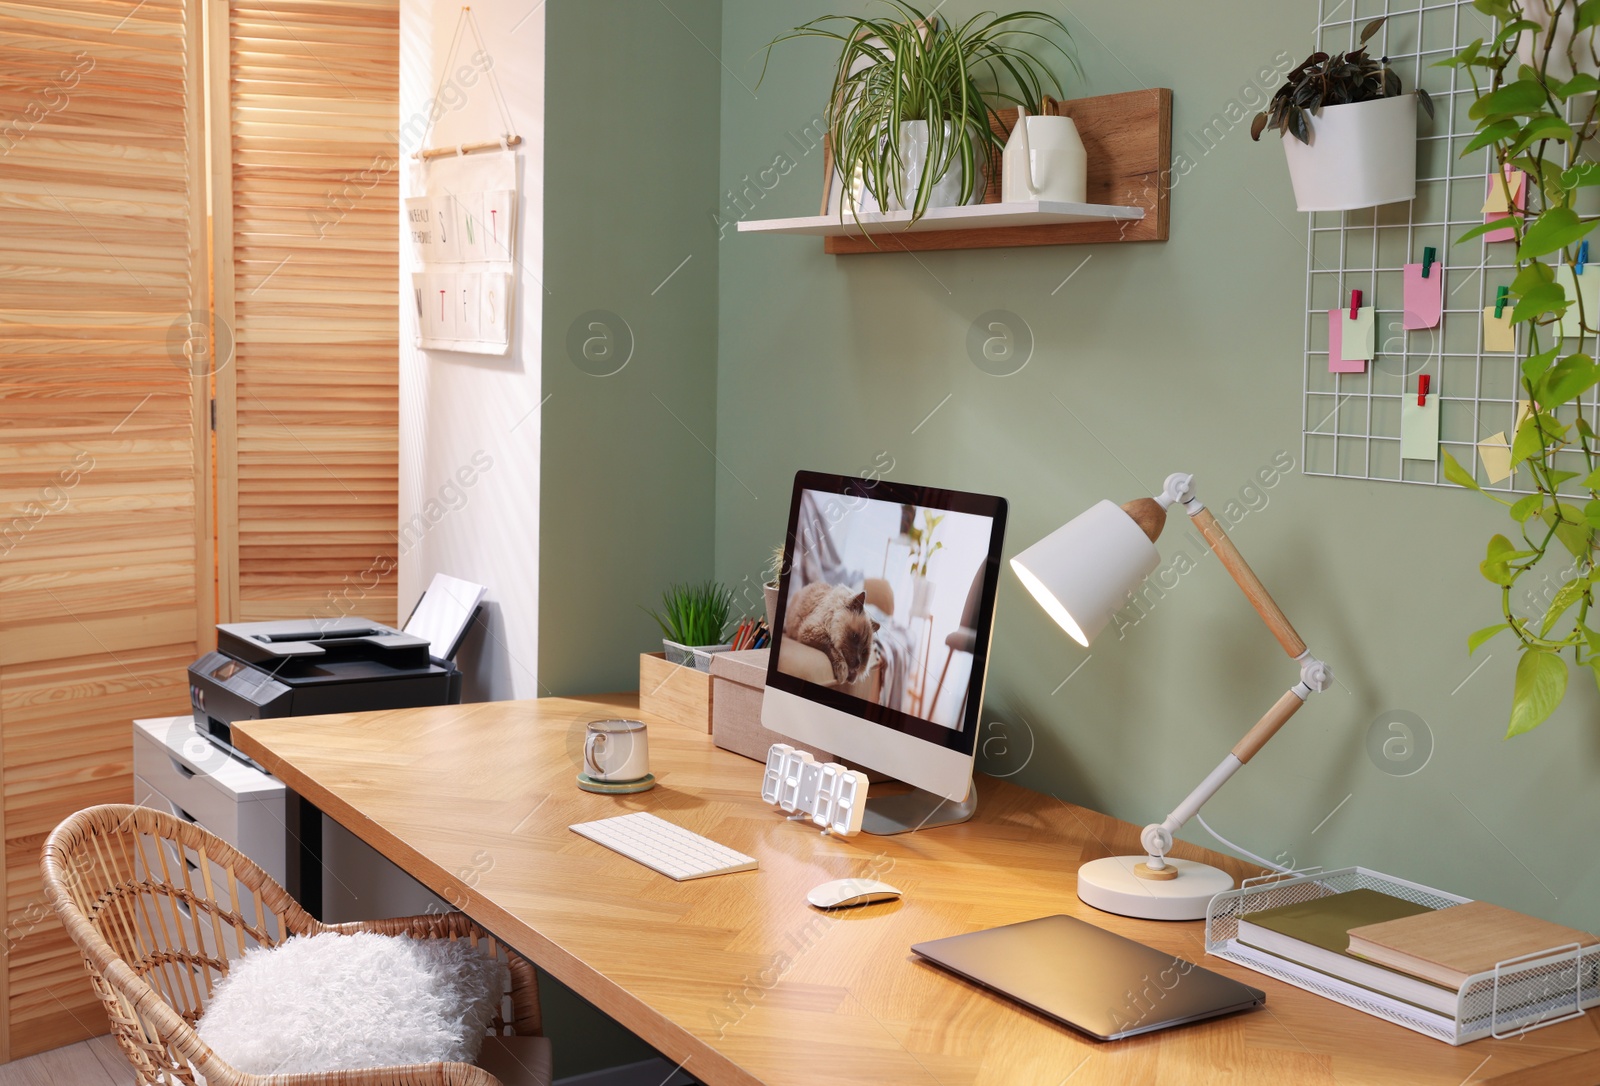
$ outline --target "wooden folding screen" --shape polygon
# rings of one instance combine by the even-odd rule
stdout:
[[[0,14],[0,452],[0,814],[4,843],[5,956],[0,971],[0,1061],[106,1032],[106,1020],[86,981],[83,964],[41,897],[38,858],[44,836],[66,815],[86,805],[131,800],[131,719],[187,711],[185,669],[214,618],[204,431],[207,375],[199,0],[8,0]]]
[[[213,146],[231,148],[231,158],[213,157],[216,317],[235,343],[235,359],[218,376],[219,523],[224,615],[235,620],[352,614],[387,622],[395,618],[398,431],[397,254],[399,14],[397,0],[233,0],[212,28],[212,102]]]

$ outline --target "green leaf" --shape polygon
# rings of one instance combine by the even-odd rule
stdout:
[[[1596,470],[1584,479],[1581,485],[1585,488],[1594,491],[1600,491],[1600,470]]]
[[[1570,304],[1562,287],[1553,283],[1544,283],[1521,295],[1515,306],[1512,317],[1513,324],[1535,320],[1547,314],[1562,315]]]
[[[1576,578],[1566,583],[1556,592],[1542,622],[1540,634],[1541,638],[1547,637],[1564,613],[1583,597],[1588,586],[1586,580]]]
[[[1514,119],[1504,119],[1483,126],[1461,153],[1461,157],[1491,144],[1504,140],[1508,141],[1520,135],[1524,128]]]
[[[1455,484],[1482,492],[1482,488],[1476,481],[1472,474],[1462,467],[1448,450],[1441,450],[1443,458],[1443,473],[1446,479]]]
[[[1509,586],[1514,583],[1516,574],[1509,568],[1509,562],[1515,551],[1513,544],[1505,536],[1497,534],[1489,541],[1486,560],[1480,564],[1480,571],[1486,580],[1501,586]]]
[[[1545,88],[1538,81],[1527,79],[1517,79],[1477,99],[1469,109],[1469,118],[1480,119],[1510,115],[1528,115],[1542,111],[1549,104]]]
[[[1502,623],[1480,629],[1469,636],[1467,643],[1469,655],[1475,653],[1476,649],[1499,633],[1510,628],[1509,623]]]
[[[1538,514],[1542,507],[1544,499],[1543,494],[1535,493],[1524,497],[1512,505],[1509,511],[1510,516],[1519,523],[1525,523],[1532,517]]]
[[[1496,219],[1477,224],[1471,227],[1456,238],[1456,243],[1463,243],[1486,234],[1492,231],[1505,228],[1508,224],[1504,219]]]
[[[1600,223],[1600,219],[1584,221],[1570,207],[1552,207],[1537,217],[1525,231],[1517,255],[1517,260],[1526,260],[1558,251],[1579,241]]]
[[[1583,632],[1588,642],[1591,652],[1600,656],[1600,631],[1597,631],[1585,625],[1583,628]]]
[[[1559,85],[1557,95],[1565,101],[1573,96],[1600,91],[1600,80],[1588,73],[1578,73],[1571,79]]]
[[[1600,686],[1600,656],[1596,656],[1590,660],[1590,666],[1594,673],[1597,685]]]
[[[1566,663],[1555,653],[1543,650],[1530,650],[1525,652],[1518,665],[1514,687],[1513,700],[1507,739],[1526,733],[1545,721],[1559,705],[1565,694],[1568,679]]]
[[[1517,273],[1510,286],[1511,293],[1518,295],[1523,294],[1542,284],[1554,283],[1554,272],[1550,265],[1536,262],[1524,265]]]
[[[1600,529],[1600,500],[1591,500],[1585,505],[1584,512],[1587,523],[1592,527]]]
[[[1580,510],[1569,504],[1557,502],[1541,511],[1541,520],[1552,529],[1555,536],[1574,557],[1582,559],[1588,556],[1592,548],[1595,529],[1590,526]]]
[[[1559,349],[1553,348],[1523,360],[1521,367],[1522,375],[1530,382],[1537,382],[1555,360],[1559,353]]]
[[[1600,381],[1600,371],[1590,357],[1584,354],[1573,354],[1557,362],[1539,378],[1536,385],[1535,398],[1546,410],[1550,410],[1577,397]],[[1600,314],[1593,314],[1590,319],[1600,322]]]
[[[1600,25],[1600,0],[1582,0],[1577,7],[1574,19],[1574,34],[1592,26]]]
[[[1512,449],[1512,466],[1514,467],[1541,455],[1545,447],[1546,434],[1541,433],[1537,417],[1531,414],[1519,428],[1513,440]]]
[[[1510,147],[1507,153],[1514,155],[1521,153],[1539,141],[1553,139],[1564,142],[1574,142],[1577,137],[1570,125],[1562,118],[1552,115],[1543,115],[1532,119],[1522,131],[1520,136]]]

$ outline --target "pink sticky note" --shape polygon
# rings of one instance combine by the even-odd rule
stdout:
[[[1526,203],[1526,179],[1520,172],[1508,168],[1507,174],[1513,181],[1515,188],[1513,202],[1518,215],[1525,211]],[[1516,235],[1511,227],[1489,231],[1483,236],[1486,242],[1500,242],[1513,241]],[[1485,222],[1494,222],[1509,218],[1510,213],[1503,212],[1485,214]],[[1499,179],[1491,176],[1487,181],[1486,196],[1491,195],[1501,183]]]
[[[1342,330],[1344,310],[1328,310],[1329,373],[1364,373],[1367,365],[1366,360],[1345,360],[1342,356],[1343,345]]]
[[[1405,264],[1404,271],[1403,329],[1422,329],[1438,327],[1442,314],[1442,295],[1443,267],[1435,260],[1426,279],[1422,276],[1422,264]]]

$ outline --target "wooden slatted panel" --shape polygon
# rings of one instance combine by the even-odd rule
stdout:
[[[226,614],[235,621],[354,613],[380,621],[394,621],[398,469],[397,124],[399,43],[397,0],[237,0],[229,5],[225,71],[213,61],[213,101],[224,76],[229,104],[225,132],[213,122],[213,134],[232,145],[231,170],[213,173],[218,192],[218,315],[232,326],[237,358],[219,377],[220,532]]]
[[[191,0],[9,0],[0,13],[0,273],[6,300],[0,311],[0,820],[4,843],[5,955],[0,973],[0,1060],[106,1032],[106,1019],[89,990],[81,960],[44,904],[39,890],[38,853],[45,835],[66,815],[89,804],[131,801],[131,718],[185,711],[185,671],[212,619],[201,426],[205,376],[186,349],[193,314],[204,311],[202,183],[197,1]]]

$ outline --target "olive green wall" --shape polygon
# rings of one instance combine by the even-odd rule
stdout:
[[[554,0],[547,13],[543,338],[538,679],[542,693],[566,694],[635,689],[638,652],[660,642],[654,624],[638,605],[655,603],[667,582],[710,577],[713,551],[717,248],[714,228],[704,210],[716,185],[721,0],[672,0],[671,5],[604,0]],[[623,361],[628,337],[633,347],[620,371],[601,376]]]
[[[1299,60],[1313,45],[1315,3],[1088,0],[1049,7],[1073,29],[1086,77],[1072,95],[1166,86],[1175,92],[1174,149],[1189,165],[1173,189],[1170,242],[829,258],[817,239],[741,236],[727,228],[718,261],[716,568],[726,582],[757,581],[768,549],[782,536],[790,476],[797,467],[856,473],[892,462],[890,478],[1002,494],[1012,501],[1007,558],[1099,498],[1153,494],[1169,471],[1188,470],[1308,642],[1339,676],[1204,811],[1209,824],[1244,847],[1299,864],[1362,865],[1593,929],[1600,924],[1600,878],[1589,833],[1600,817],[1600,696],[1581,676],[1560,713],[1531,736],[1503,741],[1515,655],[1500,641],[1468,659],[1465,634],[1496,619],[1496,598],[1475,570],[1500,511],[1462,491],[1299,475],[1306,219],[1295,211],[1281,152],[1227,120],[1257,98],[1257,72]],[[1203,556],[1176,514],[1162,553],[1175,567],[1137,621],[1080,651],[1005,573],[998,606],[981,765],[1031,787],[1141,823],[1162,818],[1297,675],[1218,562]],[[815,214],[822,168],[801,132],[823,104],[835,50],[813,41],[780,46],[759,89],[759,48],[780,30],[829,11],[865,11],[858,0],[724,5],[719,219]],[[968,326],[987,310],[1006,310],[1031,328],[1037,347],[1019,374],[993,377],[968,359]],[[1397,713],[1415,714],[1434,747],[1425,765],[1374,742]],[[962,19],[980,5],[951,0],[940,13]],[[1193,824],[1186,839],[1215,843]]]

